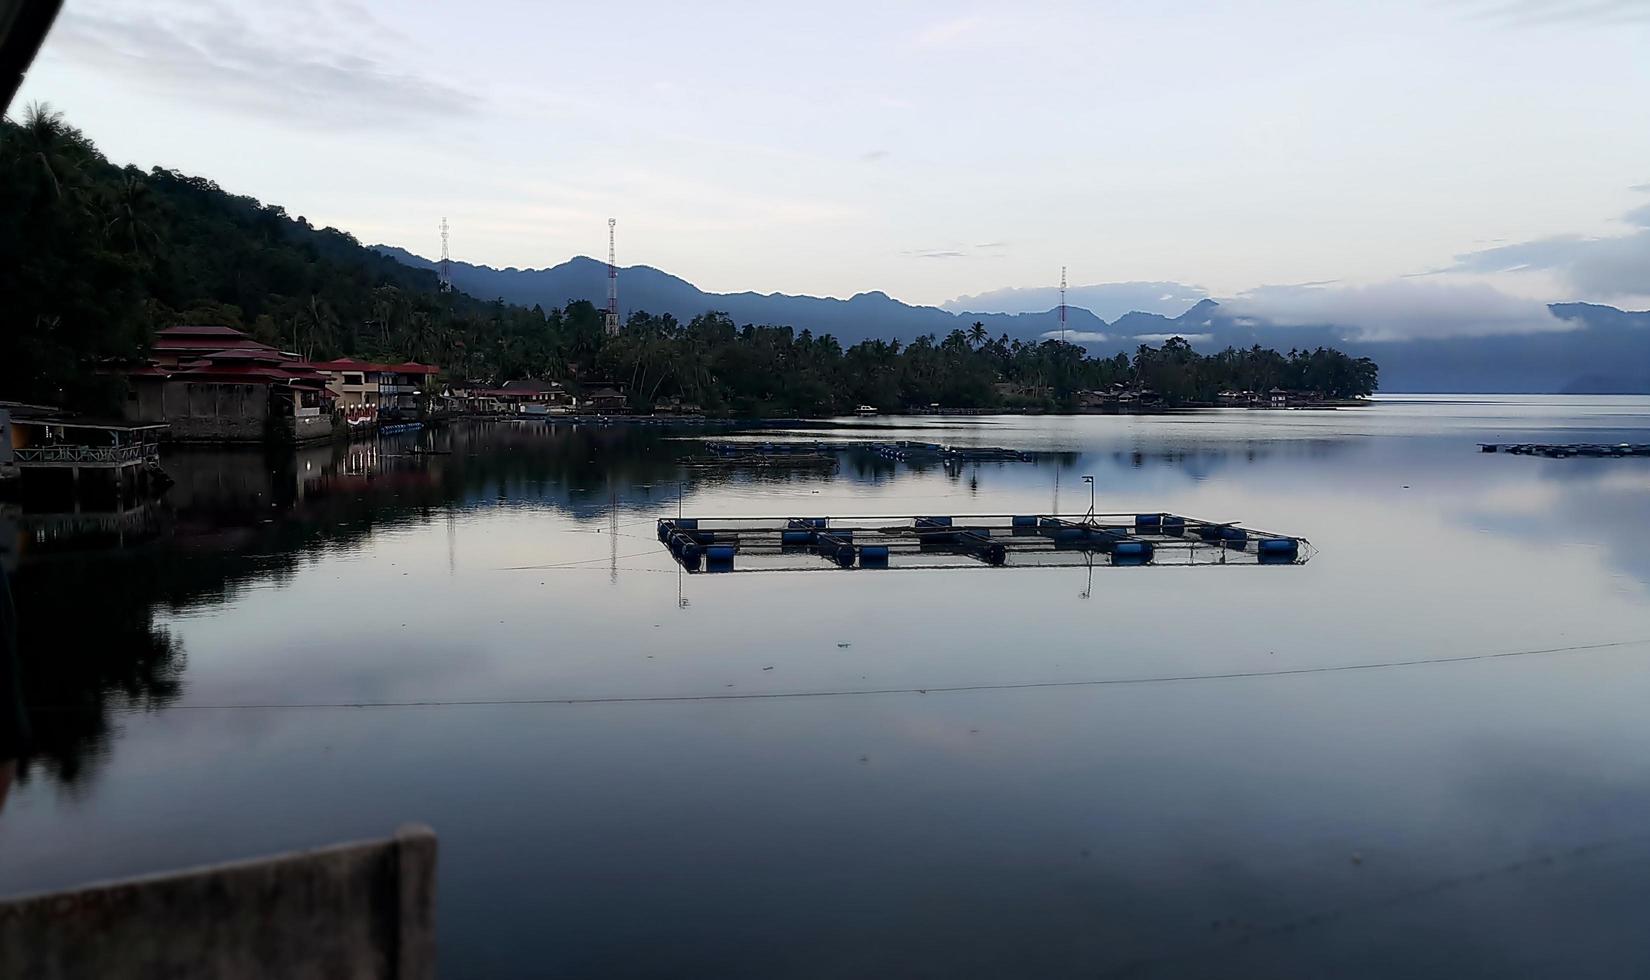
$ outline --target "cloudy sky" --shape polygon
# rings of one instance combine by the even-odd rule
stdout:
[[[877,288],[905,301],[984,310],[1048,309],[1062,264],[1073,283],[1072,300],[1110,319],[1132,307],[1176,314],[1205,294],[1283,319],[1341,316],[1373,335],[1551,329],[1542,300],[1584,299],[1640,308],[1650,304],[1650,0],[1390,0],[1377,4],[1236,1],[1216,4],[848,2],[826,4],[324,0],[70,0],[16,102],[51,101],[117,161],[180,168],[358,235],[434,255],[442,215],[451,220],[454,257],[499,266],[543,266],[604,250],[607,216],[619,219],[621,264],[652,264],[714,291],[756,290],[843,296]]]

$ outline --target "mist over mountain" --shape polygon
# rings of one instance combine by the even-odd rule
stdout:
[[[1650,393],[1650,312],[1630,312],[1591,303],[1555,303],[1547,308],[1569,328],[1534,333],[1379,340],[1359,339],[1359,331],[1339,324],[1282,325],[1254,315],[1237,315],[1211,299],[1201,299],[1176,316],[1134,310],[1110,322],[1081,307],[1067,306],[1067,338],[1097,354],[1111,354],[1180,335],[1202,351],[1259,344],[1281,350],[1330,346],[1375,360],[1381,367],[1381,389],[1388,392],[1533,393]],[[620,269],[620,312],[669,313],[684,321],[708,310],[724,311],[737,323],[781,324],[833,335],[846,346],[870,338],[909,340],[929,332],[941,336],[981,320],[992,334],[1030,341],[1056,335],[1060,327],[1058,308],[1006,314],[908,305],[875,290],[843,299],[768,293],[711,293],[656,268],[633,266]],[[580,298],[604,305],[607,287],[606,263],[582,256],[545,269],[495,268],[454,261],[450,266],[453,285],[472,296],[549,309]],[[402,249],[380,245],[376,250],[417,268],[434,268],[436,263]]]

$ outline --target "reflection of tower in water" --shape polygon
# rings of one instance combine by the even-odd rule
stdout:
[[[617,574],[618,500],[616,484],[609,479],[609,524],[610,554],[610,584],[617,584]]]
[[[453,505],[449,504],[446,513],[446,531],[449,575],[456,574],[456,530],[455,511]]]

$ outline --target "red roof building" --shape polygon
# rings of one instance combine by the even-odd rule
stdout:
[[[163,366],[175,366],[180,360],[197,359],[208,354],[234,350],[253,351],[274,351],[275,349],[248,336],[242,331],[224,326],[174,326],[159,330],[152,348],[152,361]]]

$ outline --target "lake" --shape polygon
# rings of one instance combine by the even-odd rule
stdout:
[[[1037,451],[1037,460],[947,467],[848,458],[837,470],[682,466],[716,430],[487,422],[287,454],[175,450],[164,461],[177,483],[158,507],[95,520],[10,514],[33,750],[0,813],[0,893],[30,891],[384,834],[415,820],[439,833],[438,943],[445,977],[1620,976],[1650,974],[1650,710],[1650,459],[1547,459],[1479,454],[1477,442],[1650,442],[1650,397],[1392,396],[1364,409],[1126,417],[874,418],[761,434],[775,438],[912,439]],[[1085,512],[1090,474],[1101,512],[1167,511],[1308,537],[1315,557],[1293,566],[891,569],[684,575],[654,535],[659,516]]]

